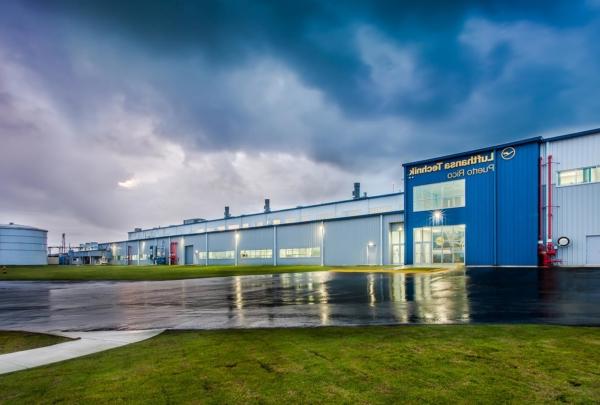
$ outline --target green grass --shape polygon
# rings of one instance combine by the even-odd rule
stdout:
[[[587,403],[597,402],[600,396],[600,328],[523,325],[469,325],[465,326],[421,326],[203,331],[167,332],[145,342],[45,367],[0,376],[0,402],[17,404],[42,402],[95,403],[239,403],[397,403],[401,402],[458,403],[538,403],[556,401]]]
[[[13,352],[32,349],[40,347],[52,345],[70,340],[68,338],[44,334],[24,332],[0,331],[0,355]]]
[[[5,280],[74,281],[97,280],[168,280],[245,275],[254,275],[288,273],[322,271],[390,271],[390,267],[374,267],[364,266],[342,267],[316,266],[216,266],[178,265],[168,266],[164,265],[158,266],[123,266],[117,265],[95,266],[91,265],[69,266],[50,265],[48,266],[10,266],[5,271],[0,270],[0,281]],[[411,269],[412,272],[419,269]]]

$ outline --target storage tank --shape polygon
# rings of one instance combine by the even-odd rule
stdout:
[[[0,224],[0,265],[47,265],[47,231],[33,227],[11,223],[7,224]]]

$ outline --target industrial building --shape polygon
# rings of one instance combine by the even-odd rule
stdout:
[[[0,224],[0,265],[47,265],[47,231],[29,226],[15,224],[11,222],[8,224]]]
[[[405,192],[376,196],[361,195],[359,183],[355,184],[353,199],[280,210],[271,210],[269,199],[260,213],[232,216],[226,206],[223,218],[210,220],[192,219],[178,225],[148,229],[134,229],[125,241],[97,244],[73,254],[74,258],[83,262],[139,265],[158,264],[234,265],[261,264],[284,265],[297,264],[320,265],[423,265],[462,264],[476,266],[600,265],[600,129],[547,138],[537,137],[446,156],[404,164]]]

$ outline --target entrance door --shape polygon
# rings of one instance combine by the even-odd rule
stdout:
[[[132,246],[127,246],[127,265],[131,265],[132,261]]]
[[[587,252],[586,255],[586,264],[591,265],[600,265],[600,235],[595,236],[587,236],[586,245]]]
[[[456,225],[454,226],[447,226],[416,228],[414,230],[414,262],[416,265],[423,264],[464,264],[465,260],[465,225]]]
[[[186,265],[190,265],[193,264],[193,245],[188,245],[186,246],[185,247],[185,263]]]
[[[171,242],[170,247],[170,264],[174,265],[177,264],[178,264],[177,251],[178,242]]]
[[[404,231],[402,223],[391,223],[390,226],[390,234],[391,256],[391,264],[404,264]]]

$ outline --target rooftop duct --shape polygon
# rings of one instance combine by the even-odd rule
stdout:
[[[354,200],[355,199],[359,199],[361,198],[360,189],[360,184],[359,182],[355,182],[354,185],[354,189],[352,195]]]
[[[269,213],[271,211],[270,206],[270,199],[265,199],[264,202],[264,211],[265,213]]]
[[[227,218],[231,217],[230,211],[230,207],[229,206],[225,206],[224,209],[224,217]]]

